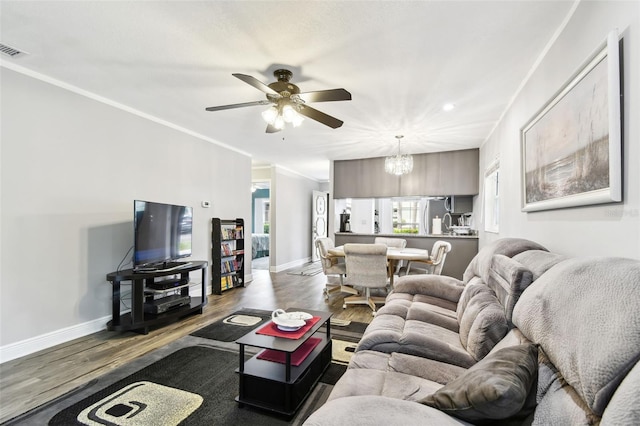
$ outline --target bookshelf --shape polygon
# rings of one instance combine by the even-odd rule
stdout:
[[[244,219],[238,218],[231,220],[226,220],[218,218],[212,218],[212,293],[218,295],[227,290],[238,287],[244,287],[244,261],[245,257],[244,242]]]

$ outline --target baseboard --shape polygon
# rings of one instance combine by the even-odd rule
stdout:
[[[72,340],[78,338],[104,330],[108,321],[111,320],[111,315],[101,318],[52,332],[0,347],[0,363],[2,363],[16,359]]]
[[[270,272],[281,272],[285,270],[304,265],[305,264],[311,262],[311,257],[306,257],[308,258],[300,259],[281,265],[279,265],[270,268]]]

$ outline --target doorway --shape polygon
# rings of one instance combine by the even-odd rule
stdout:
[[[252,225],[252,270],[269,270],[270,260],[270,232],[271,210],[270,185],[270,181],[254,181],[252,184],[252,214],[253,218]]]

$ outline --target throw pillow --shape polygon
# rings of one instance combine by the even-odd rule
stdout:
[[[424,398],[421,402],[451,415],[467,421],[478,421],[494,419],[504,419],[519,413],[526,401],[529,393],[534,387],[537,377],[537,348],[534,344],[529,343],[520,345],[504,348],[488,355],[461,375],[447,384],[436,392]]]

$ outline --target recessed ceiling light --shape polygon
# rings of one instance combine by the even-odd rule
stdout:
[[[446,103],[448,104],[444,104],[442,108],[443,108],[444,111],[450,111],[454,109],[455,109],[455,105],[451,103]]]

